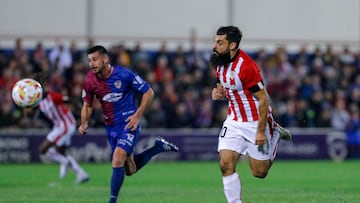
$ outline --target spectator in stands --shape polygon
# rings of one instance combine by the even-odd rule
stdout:
[[[72,55],[69,49],[65,47],[65,45],[59,42],[55,45],[55,47],[50,51],[49,55],[49,59],[54,71],[58,72],[59,74],[63,76],[64,75],[66,70],[70,68],[73,62]]]
[[[344,99],[342,98],[336,98],[334,106],[332,110],[331,117],[331,121],[332,127],[336,129],[336,130],[345,131],[347,126],[350,121],[350,115],[347,109],[346,108],[346,104]]]

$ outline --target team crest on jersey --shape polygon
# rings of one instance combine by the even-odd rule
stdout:
[[[118,80],[114,82],[114,86],[118,89],[120,89],[122,84],[120,80]]]

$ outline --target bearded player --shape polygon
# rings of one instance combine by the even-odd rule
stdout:
[[[271,111],[270,102],[270,98],[267,92],[259,69],[256,63],[243,51],[239,47],[242,36],[241,30],[234,26],[227,26],[218,28],[215,38],[212,55],[210,61],[216,68],[216,75],[218,79],[217,87],[212,90],[212,100],[228,99],[228,114],[219,135],[218,146],[218,150],[220,158],[220,169],[222,173],[222,177],[225,196],[229,203],[241,203],[241,183],[238,172],[236,170],[236,165],[241,155],[249,154],[249,166],[254,177],[261,178],[265,178],[276,156],[278,143],[281,138],[287,140],[291,139],[291,135],[289,131],[279,126],[274,120]]]

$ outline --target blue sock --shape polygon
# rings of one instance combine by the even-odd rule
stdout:
[[[111,180],[111,187],[110,185],[111,190],[111,194],[110,198],[109,203],[116,203],[118,195],[124,179],[125,173],[124,167],[119,167],[121,168],[113,168],[113,170]]]
[[[137,171],[141,169],[144,166],[150,161],[152,157],[164,151],[162,147],[157,145],[154,145],[153,147],[139,154],[134,155],[134,160],[136,164],[137,170]]]

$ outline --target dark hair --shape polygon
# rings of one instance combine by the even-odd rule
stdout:
[[[87,50],[87,54],[91,54],[95,52],[99,52],[101,54],[107,54],[107,51],[103,46],[99,45],[95,45],[97,46],[94,46],[90,48]]]
[[[219,35],[226,35],[226,40],[228,40],[231,44],[231,42],[235,42],[236,43],[236,47],[237,49],[239,45],[242,37],[242,33],[239,29],[238,27],[232,26],[223,26],[218,29],[216,34]]]

